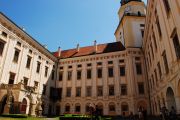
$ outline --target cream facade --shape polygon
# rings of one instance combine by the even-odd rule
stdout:
[[[58,87],[62,88],[62,98],[60,102],[61,110],[61,114],[66,113],[80,113],[84,114],[90,112],[88,108],[90,104],[94,105],[98,105],[101,110],[101,114],[106,115],[122,115],[124,112],[127,116],[131,112],[138,113],[138,108],[141,106],[149,110],[147,89],[145,68],[145,64],[142,51],[140,49],[128,48],[126,50],[108,53],[70,58],[62,59],[60,61],[60,76],[63,78],[57,83]],[[79,80],[77,77],[78,74],[77,71],[81,71],[81,77]],[[112,68],[112,76],[109,76],[109,68]],[[77,95],[77,89],[80,88],[80,96]],[[71,73],[71,79],[67,78],[70,71]],[[140,74],[138,70],[137,65],[141,66],[140,67]],[[70,89],[70,96],[68,96],[68,89]],[[101,70],[102,73],[98,73],[98,70]],[[89,69],[92,72],[88,73]],[[88,74],[91,76],[88,79]],[[98,74],[101,74],[100,78]]]
[[[165,106],[170,111],[172,106],[176,108],[178,114],[179,112],[180,114],[180,65],[179,67],[180,60],[179,62],[180,56],[180,24],[179,22],[180,18],[180,1],[178,0],[149,0],[148,2],[147,11],[147,15],[145,25],[145,34],[143,42],[143,49],[145,57],[147,67],[148,77],[148,82],[150,90],[150,101],[152,112],[152,113],[156,115],[160,114],[160,108],[161,108]]]
[[[54,86],[54,83],[51,81],[52,71],[55,67],[56,58],[47,50],[24,31],[18,27],[2,14],[0,14],[0,34],[1,32],[0,39],[1,48],[0,63],[0,109],[1,114],[4,113],[17,113],[15,114],[21,113],[26,114],[35,115],[37,111],[41,105],[41,101],[50,101],[48,96],[42,96],[43,85],[46,85],[47,89],[47,95],[49,94],[49,90],[50,86]],[[13,107],[7,105],[6,102],[12,103]]]

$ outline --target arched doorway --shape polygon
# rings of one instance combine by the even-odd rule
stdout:
[[[1,115],[4,111],[5,103],[6,105],[7,96],[4,96],[1,101],[0,104],[0,113]]]
[[[167,90],[166,94],[166,98],[168,110],[171,110],[172,105],[175,109],[176,108],[176,104],[173,90],[170,86]]]
[[[103,104],[102,103],[98,103],[97,105],[99,110],[99,114],[102,115],[103,115]]]
[[[22,114],[26,114],[27,106],[27,100],[24,98],[21,104],[20,113]]]

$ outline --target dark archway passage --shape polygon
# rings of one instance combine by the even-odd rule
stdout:
[[[168,110],[171,110],[172,105],[175,109],[176,108],[176,104],[173,90],[170,86],[167,90],[166,95],[167,106]]]
[[[26,114],[27,104],[27,100],[24,98],[21,104],[20,113],[22,114]]]
[[[5,103],[6,105],[7,96],[4,96],[0,103],[0,113],[1,115],[4,111]]]

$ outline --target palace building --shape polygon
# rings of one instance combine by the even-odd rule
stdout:
[[[140,0],[121,0],[121,6],[118,12],[119,18],[119,24],[114,34],[116,38],[116,42],[110,43],[98,44],[95,40],[92,46],[81,47],[79,44],[74,48],[66,50],[61,50],[61,48],[54,52],[49,51],[42,45],[2,13],[0,13],[0,114],[26,114],[34,116],[45,115],[61,115],[66,113],[85,114],[89,114],[90,110],[88,107],[97,105],[102,115],[128,115],[132,112],[138,114],[138,108],[142,107],[147,110],[149,114],[159,115],[160,108],[166,106],[169,110],[173,105],[180,114],[180,39],[180,25],[178,21],[180,18],[180,1],[176,0],[170,2],[170,0],[149,0],[147,6]]]

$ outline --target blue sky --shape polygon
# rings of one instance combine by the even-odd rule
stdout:
[[[43,45],[47,45],[50,51],[56,51],[59,46],[63,49],[75,48],[78,43],[82,46],[86,46],[93,45],[93,41],[96,40],[98,44],[102,43],[111,42],[115,42],[114,32],[117,26],[119,21],[117,13],[120,6],[120,0],[0,0],[0,11],[4,13],[7,16],[19,26],[24,27],[29,34],[39,42]],[[144,0],[146,4],[147,1],[148,0]]]

